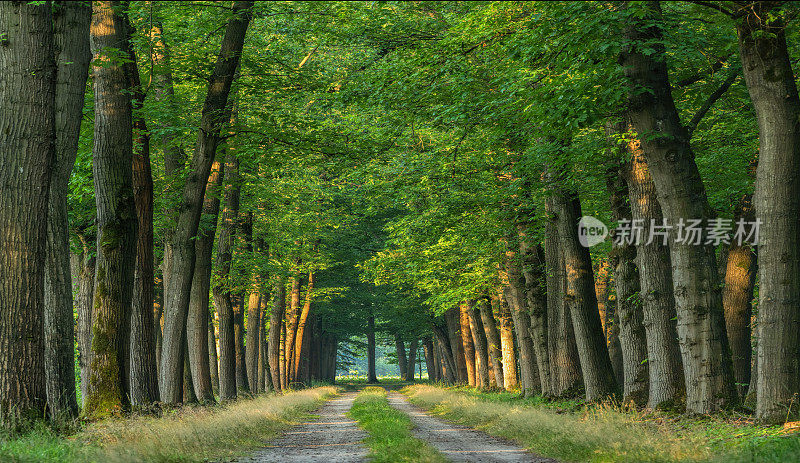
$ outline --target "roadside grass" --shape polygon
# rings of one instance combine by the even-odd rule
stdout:
[[[288,393],[284,395],[270,394],[219,406],[205,407],[184,407],[166,413],[160,417],[134,417],[123,419],[110,419],[88,424],[83,431],[64,437],[42,425],[21,436],[0,436],[0,461],[17,462],[197,462],[229,459],[260,447],[282,430],[304,419],[328,397],[337,391],[332,387],[321,387]]]
[[[386,391],[380,387],[366,387],[356,398],[353,405],[348,414],[352,418],[357,421],[360,427],[370,434],[364,441],[370,450],[369,459],[374,462],[407,462],[438,463],[448,461],[439,452],[428,444],[412,436],[411,431],[413,426],[410,420],[404,413],[394,409],[388,403]]]
[[[403,390],[411,402],[449,420],[476,428],[493,435],[513,440],[539,455],[566,461],[589,461],[593,462],[618,461],[741,461],[775,462],[800,461],[800,434],[787,435],[780,426],[760,426],[734,415],[699,418],[689,418],[663,412],[639,411],[611,403],[595,405],[587,405],[575,400],[563,401],[550,401],[541,397],[520,399],[507,392],[480,392],[473,389],[436,387],[427,385],[409,386]]]

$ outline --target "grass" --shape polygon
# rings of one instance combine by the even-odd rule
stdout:
[[[710,418],[692,419],[660,412],[637,411],[614,404],[588,405],[575,401],[549,401],[541,397],[522,400],[507,392],[481,392],[464,388],[446,388],[427,385],[408,386],[404,391],[412,402],[443,418],[480,429],[490,434],[512,440],[540,455],[566,461],[589,461],[593,462],[620,461],[742,461],[774,462],[800,461],[800,434],[787,435],[780,426],[761,426],[732,415]]]
[[[374,462],[421,462],[438,463],[447,461],[439,452],[428,444],[412,436],[411,431],[413,426],[409,418],[403,413],[391,407],[388,402],[385,389],[378,387],[366,387],[356,398],[348,415],[358,422],[359,426],[370,434],[364,441],[370,450],[369,458]]]
[[[195,462],[229,459],[260,447],[280,431],[305,418],[329,396],[335,393],[334,387],[320,387],[282,395],[270,394],[213,407],[185,407],[166,413],[161,417],[136,417],[125,419],[109,419],[89,424],[81,431],[65,438],[42,425],[21,436],[0,438],[0,462]]]

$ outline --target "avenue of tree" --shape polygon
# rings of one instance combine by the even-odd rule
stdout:
[[[789,2],[259,2],[42,1],[0,3],[0,389],[0,420],[5,428],[40,419],[100,418],[165,405],[236,400],[238,396],[333,381],[352,355],[366,354],[370,381],[375,381],[375,345],[392,346],[402,378],[413,382],[421,360],[431,380],[598,402],[613,396],[641,408],[667,408],[700,415],[737,407],[768,423],[797,416],[800,390],[800,107],[794,70],[800,59],[799,5]],[[679,224],[745,224],[758,242],[689,241],[673,226],[664,238],[645,226],[638,241],[618,237],[631,222]],[[610,225],[611,237],[591,249],[582,245],[578,222],[588,214]]]

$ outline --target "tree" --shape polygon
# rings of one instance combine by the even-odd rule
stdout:
[[[5,2],[0,5],[0,28],[3,32],[3,45],[0,49],[0,126],[4,134],[4,141],[0,149],[4,160],[0,175],[0,215],[2,256],[0,260],[0,422],[5,427],[13,427],[26,420],[42,418],[45,410],[46,398],[43,327],[44,319],[44,285],[47,230],[48,199],[52,161],[55,156],[55,122],[56,69],[52,18],[49,3],[17,3]]]

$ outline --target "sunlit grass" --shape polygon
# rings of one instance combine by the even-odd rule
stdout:
[[[507,393],[482,393],[461,388],[454,390],[418,384],[403,390],[412,402],[444,418],[480,429],[490,434],[513,440],[539,455],[570,461],[706,461],[710,460],[731,461],[800,461],[800,437],[785,435],[780,427],[767,427],[734,420],[730,417],[690,419],[658,412],[635,411],[615,404],[585,405],[577,401],[549,402],[542,398],[518,399]]]
[[[385,389],[379,387],[366,387],[356,398],[348,415],[358,422],[359,426],[370,434],[365,441],[370,450],[369,459],[374,462],[425,462],[438,463],[447,461],[439,452],[428,444],[414,437],[411,433],[413,426],[407,415],[391,407],[388,402]]]
[[[334,387],[321,387],[280,395],[272,394],[213,407],[184,407],[168,413],[161,417],[137,417],[126,419],[111,419],[89,424],[85,430],[66,439],[43,427],[25,435],[0,441],[0,461],[28,462],[196,462],[227,459],[260,448],[280,431],[305,418],[329,396],[335,393]]]

